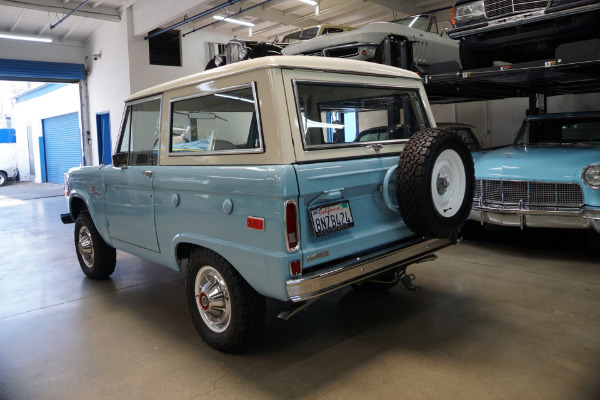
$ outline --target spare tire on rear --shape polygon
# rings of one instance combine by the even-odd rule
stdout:
[[[461,137],[450,129],[430,128],[415,133],[410,139],[401,154],[397,174],[398,189],[396,194],[400,213],[403,220],[412,231],[421,236],[432,238],[456,238],[466,221],[470,212],[473,199],[474,185],[474,166],[471,153]]]

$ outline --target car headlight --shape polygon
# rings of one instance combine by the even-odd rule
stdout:
[[[458,5],[454,7],[453,19],[453,23],[455,26],[469,22],[473,20],[481,19],[485,16],[484,11],[484,1],[475,1],[470,3],[462,4]]]
[[[596,189],[600,189],[600,165],[596,164],[592,164],[583,169],[582,175],[582,179],[585,184],[590,187]]]

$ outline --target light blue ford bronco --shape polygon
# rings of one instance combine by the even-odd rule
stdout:
[[[473,195],[474,169],[469,149],[457,134],[436,127],[421,81],[416,74],[393,67],[358,61],[297,56],[264,57],[217,68],[148,89],[129,97],[112,164],[71,169],[66,178],[69,213],[61,216],[64,223],[75,222],[74,240],[81,269],[90,279],[107,279],[114,271],[118,249],[186,273],[186,293],[193,322],[205,342],[223,352],[239,352],[257,338],[266,319],[265,297],[279,299],[288,305],[279,316],[286,319],[327,293],[350,285],[362,291],[386,290],[401,282],[411,290],[414,276],[405,272],[409,265],[434,258],[433,252],[458,241],[458,234],[470,211]]]

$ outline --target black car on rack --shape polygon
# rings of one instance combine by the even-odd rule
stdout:
[[[464,69],[491,67],[494,61],[502,61],[514,63],[554,58],[556,48],[562,44],[600,38],[600,30],[598,26],[600,19],[600,1],[595,0],[458,0],[452,9],[451,20],[454,28],[449,31],[450,38],[460,40],[460,59]]]

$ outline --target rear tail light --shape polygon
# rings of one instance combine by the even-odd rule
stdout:
[[[300,241],[300,236],[298,220],[298,211],[297,204],[295,200],[289,200],[284,203],[284,226],[286,245],[288,252],[294,252],[299,249]]]

